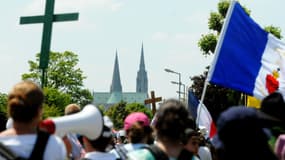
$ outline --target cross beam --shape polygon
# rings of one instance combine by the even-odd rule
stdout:
[[[39,68],[41,68],[43,72],[42,79],[42,87],[46,86],[44,82],[45,78],[45,69],[48,67],[49,59],[50,46],[51,42],[52,26],[53,22],[67,21],[78,20],[79,13],[58,14],[54,14],[54,0],[46,0],[45,13],[43,16],[34,16],[24,17],[20,17],[20,24],[22,24],[43,23],[43,29],[42,40],[40,56],[40,61]]]
[[[162,97],[155,97],[155,95],[154,91],[151,91],[151,98],[149,99],[147,99],[143,102],[146,104],[152,104],[152,109],[153,117],[155,115],[156,111],[156,102],[158,102],[162,100]]]

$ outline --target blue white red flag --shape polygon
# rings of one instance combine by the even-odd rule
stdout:
[[[214,84],[240,91],[260,99],[277,90],[282,93],[285,93],[285,44],[275,37],[265,31],[252,19],[247,15],[241,5],[237,2],[233,1],[228,11],[220,37],[215,52],[215,57],[208,74],[207,81]]]
[[[198,124],[199,128],[203,128],[204,127],[206,128],[208,132],[207,137],[212,138],[216,135],[217,130],[214,122],[209,112],[206,107],[203,103],[202,103],[198,105],[197,114],[196,123]]]
[[[200,102],[196,96],[194,94],[192,90],[188,90],[188,108],[192,115],[196,120],[196,123],[201,130],[202,128],[207,130],[206,137],[212,138],[216,133],[216,127],[211,116],[211,115],[204,104],[199,104]]]
[[[191,89],[189,89],[188,92],[188,109],[195,120],[197,117],[197,111],[199,103],[199,101],[197,97],[196,97]]]

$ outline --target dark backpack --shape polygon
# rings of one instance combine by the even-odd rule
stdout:
[[[152,145],[144,147],[146,149],[150,151],[153,156],[154,156],[156,160],[169,160],[168,156],[159,148],[155,145]],[[177,159],[178,160],[190,160],[193,156],[194,155],[190,152],[184,149],[183,149],[179,155]]]
[[[38,135],[33,149],[31,154],[29,158],[25,158],[17,156],[16,154],[11,151],[8,147],[4,145],[0,142],[0,155],[7,160],[42,160],[43,158],[44,153],[50,134],[46,132],[42,131],[38,131],[37,135]]]
[[[168,156],[160,149],[155,145],[149,145],[151,146],[146,146],[142,148],[149,150],[153,156],[154,156],[156,160],[169,160]]]

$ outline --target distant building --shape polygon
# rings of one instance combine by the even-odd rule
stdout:
[[[93,103],[98,106],[103,105],[107,108],[112,105],[121,102],[119,101],[124,101],[128,103],[137,103],[144,104],[144,100],[148,98],[148,82],[147,73],[145,69],[144,54],[144,49],[142,44],[139,69],[137,73],[136,84],[136,92],[123,92],[121,83],[119,67],[117,52],[116,50],[116,53],[114,66],[112,82],[110,89],[110,92],[93,92],[94,101]]]

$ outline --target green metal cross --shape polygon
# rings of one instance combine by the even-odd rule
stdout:
[[[46,0],[45,13],[45,15],[41,16],[40,16],[20,17],[20,24],[22,24],[43,23],[43,31],[41,48],[40,57],[40,61],[39,68],[41,68],[43,73],[42,78],[42,87],[46,86],[44,82],[45,78],[45,70],[48,66],[49,58],[50,46],[51,42],[52,26],[53,22],[68,21],[74,20],[78,20],[79,13],[59,14],[54,14],[54,0]]]

